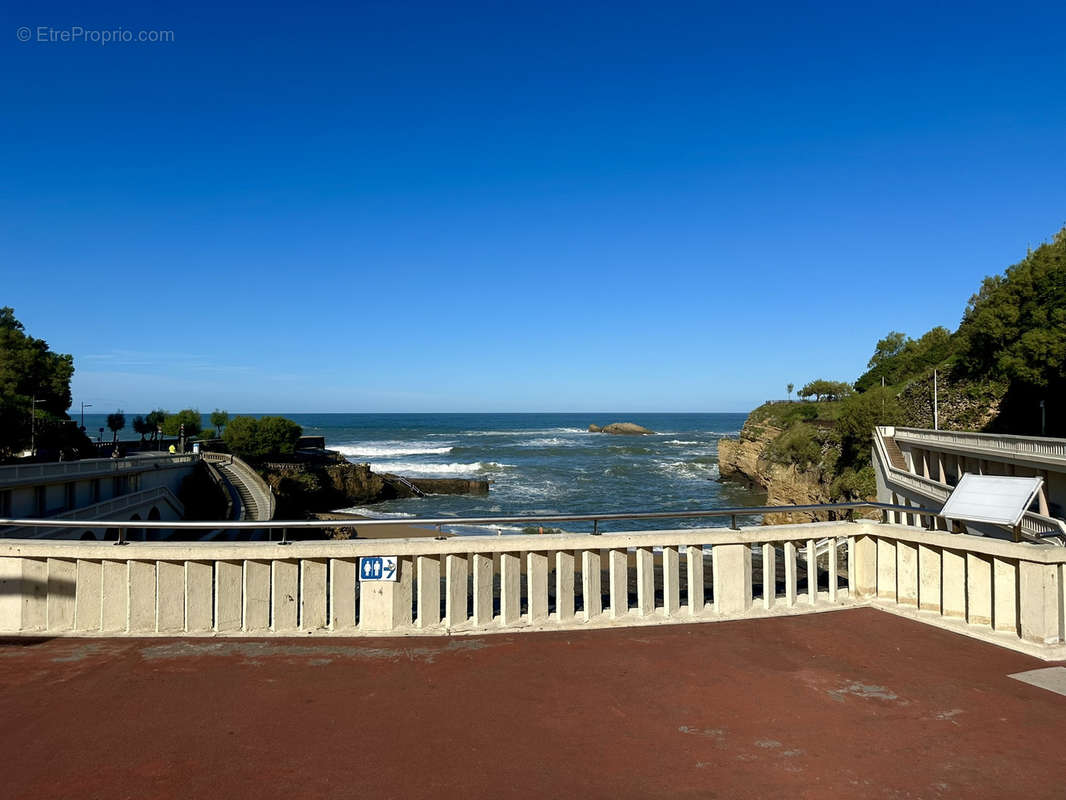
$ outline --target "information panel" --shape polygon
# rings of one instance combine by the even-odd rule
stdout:
[[[965,473],[945,503],[941,512],[943,516],[954,520],[990,523],[1013,526],[1017,525],[1039,491],[1042,481],[1041,477],[1020,477],[988,475]]]

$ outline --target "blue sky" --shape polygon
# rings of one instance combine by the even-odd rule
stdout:
[[[1066,57],[1063,4],[839,5],[559,3],[389,4],[216,7],[41,3],[8,9],[0,35],[0,304],[12,305],[30,333],[75,356],[74,396],[99,410],[194,406],[242,411],[741,411],[814,377],[855,379],[879,338],[892,328],[917,335],[938,324],[953,328],[982,277],[1000,271],[1066,223]],[[37,41],[71,28],[174,31],[167,44]]]

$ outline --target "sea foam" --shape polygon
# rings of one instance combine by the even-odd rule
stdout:
[[[328,448],[348,457],[390,457],[420,455],[437,455],[450,453],[454,449],[450,446],[440,446],[436,443],[421,444],[416,442],[401,443],[379,442],[370,442],[361,444],[332,445]]]

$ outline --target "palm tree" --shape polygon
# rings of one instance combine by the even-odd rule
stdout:
[[[788,396],[789,398],[789,402],[791,402],[791,395],[794,389],[794,384],[792,383],[788,383],[786,389],[787,387]]]
[[[113,431],[113,443],[117,443],[118,432],[125,427],[125,416],[120,408],[116,413],[109,414],[107,418],[107,427]]]

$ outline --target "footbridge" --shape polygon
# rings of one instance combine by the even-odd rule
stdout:
[[[1016,534],[1031,541],[1045,540],[1060,544],[1066,543],[1066,521],[1062,518],[1066,504],[1066,440],[1060,439],[878,426],[873,434],[873,461],[877,480],[878,500],[889,504],[940,509],[965,473],[996,475],[1039,477],[1044,481],[1031,509],[1025,514],[1017,532],[990,525],[967,525],[967,533],[1008,538]],[[938,518],[937,525],[944,530],[951,523]]]
[[[207,452],[202,454],[203,460],[217,469],[223,479],[232,489],[231,496],[235,493],[237,501],[234,505],[233,519],[251,521],[265,521],[273,519],[276,506],[276,500],[271,489],[252,467],[240,458],[231,454]]]

